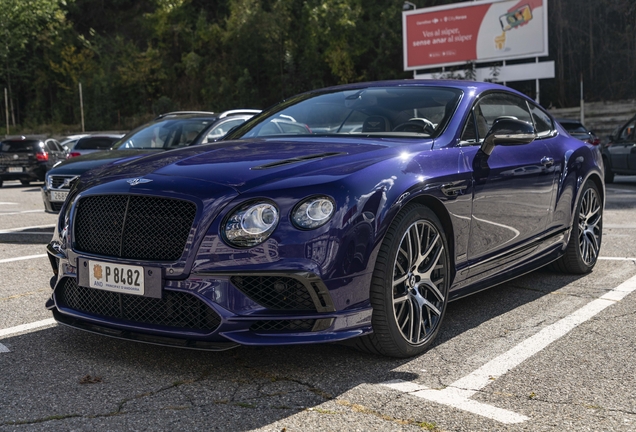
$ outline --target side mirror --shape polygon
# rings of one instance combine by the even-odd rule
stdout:
[[[533,124],[516,119],[508,118],[497,118],[493,123],[492,127],[487,134],[481,146],[481,150],[488,156],[493,152],[495,145],[517,145],[528,144],[536,139]]]

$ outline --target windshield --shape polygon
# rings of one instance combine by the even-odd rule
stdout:
[[[441,87],[374,87],[328,93],[303,95],[277,105],[258,121],[247,123],[228,136],[230,139],[272,136],[332,136],[382,136],[416,138],[434,137],[441,133],[452,115],[462,92],[456,89]]]
[[[114,147],[118,149],[130,149],[175,148],[189,145],[198,135],[200,132],[210,124],[212,120],[178,119],[174,120],[166,120],[155,123],[142,128],[123,138]]]

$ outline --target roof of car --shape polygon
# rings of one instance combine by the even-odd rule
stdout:
[[[189,118],[202,117],[207,117],[205,118],[214,117],[218,117],[218,114],[213,112],[199,111],[176,111],[174,112],[170,112],[161,114],[154,119],[157,120],[169,117]]]
[[[87,140],[99,138],[115,138],[115,139],[123,137],[126,134],[93,134],[95,135],[91,135],[80,138],[80,140]]]
[[[579,120],[573,119],[569,119],[557,118],[556,120],[560,123],[571,123],[582,124]]]
[[[50,137],[43,135],[23,135],[21,136],[13,136],[0,140],[1,141],[10,141],[14,142],[17,141],[43,141],[50,138]]]
[[[257,114],[261,112],[261,110],[251,109],[234,109],[218,113],[202,111],[178,111],[165,113],[158,116],[153,120],[159,120],[167,118],[213,118],[218,119],[232,116],[237,115],[253,115]]]

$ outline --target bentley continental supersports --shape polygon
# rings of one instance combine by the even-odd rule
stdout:
[[[196,349],[220,350],[240,345],[302,344],[345,341],[374,353],[396,357],[414,356],[428,349],[440,330],[448,302],[547,265],[558,271],[577,274],[591,272],[601,248],[604,199],[603,167],[598,147],[573,138],[546,111],[525,95],[493,83],[405,80],[354,84],[312,91],[285,100],[233,130],[222,141],[145,156],[134,156],[94,169],[73,180],[48,251],[53,270],[51,298],[46,305],[60,324],[117,338]]]

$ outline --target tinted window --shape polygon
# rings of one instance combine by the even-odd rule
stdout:
[[[36,140],[24,140],[20,141],[6,141],[2,142],[0,147],[0,151],[5,152],[31,152],[39,150],[40,141]]]
[[[48,151],[53,152],[57,152],[62,151],[61,146],[60,148],[56,141],[52,140],[47,140],[45,143],[47,150]]]
[[[479,106],[488,126],[491,126],[495,119],[502,117],[514,118],[532,123],[532,120],[525,100],[519,97],[509,94],[497,93],[484,96],[479,102]]]
[[[230,129],[243,123],[246,119],[241,118],[229,120],[215,127],[208,133],[207,138],[208,141],[212,141],[218,139],[222,137],[229,132]]]
[[[539,138],[551,135],[554,128],[553,122],[549,115],[536,105],[529,104],[533,119],[537,136]]]
[[[116,140],[116,138],[98,137],[93,137],[89,138],[83,138],[78,141],[74,147],[75,150],[105,150],[109,149]]]
[[[528,109],[528,105],[525,100],[514,95],[501,93],[491,93],[482,97],[473,108],[462,133],[461,140],[468,142],[480,142],[484,139],[491,127],[494,121],[499,118],[513,118],[525,121],[529,123],[533,122]]]
[[[230,138],[246,138],[259,136],[316,135],[335,135],[348,136],[373,135],[420,138],[437,136],[441,133],[454,112],[458,100],[462,94],[461,90],[441,87],[375,87],[315,94],[305,94],[278,105],[261,117],[260,121],[256,123],[250,122],[233,133]]]
[[[620,136],[619,138],[624,140],[633,139],[634,136],[635,122],[633,118],[621,131]]]
[[[562,123],[562,126],[570,133],[587,133],[587,130],[579,123]]]
[[[213,119],[200,120],[194,119],[178,119],[176,120],[165,120],[144,127],[123,138],[118,144],[118,149],[157,148],[174,148],[188,145],[197,137],[199,133],[211,123]]]

